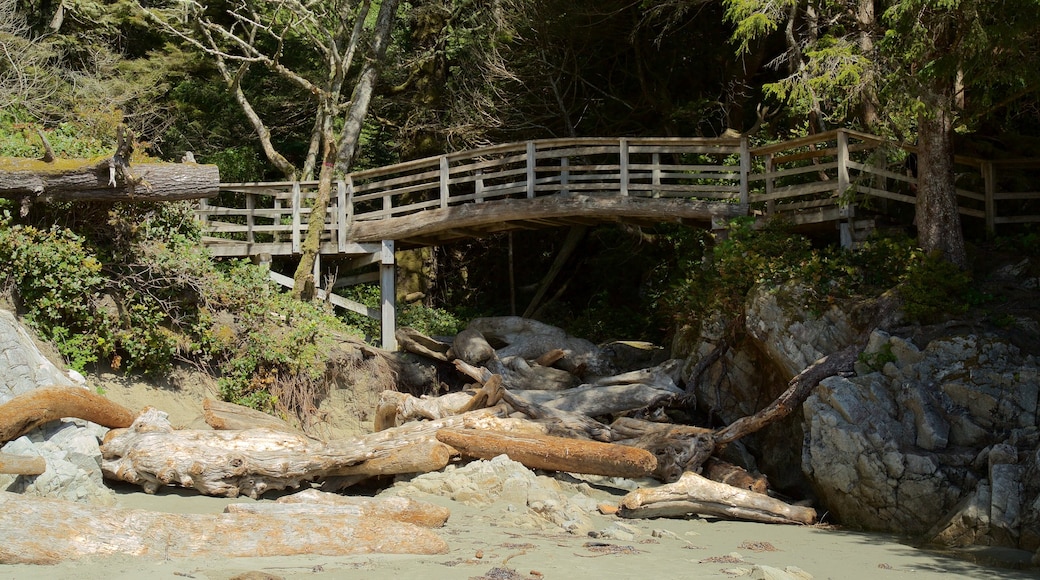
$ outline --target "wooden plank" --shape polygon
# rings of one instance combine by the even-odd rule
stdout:
[[[623,196],[628,196],[629,178],[629,170],[628,166],[629,160],[628,144],[626,139],[622,138],[619,144],[619,180],[620,184],[619,193]]]
[[[752,197],[751,202],[775,200],[822,193],[836,193],[836,189],[837,181],[831,183],[824,182],[774,188],[774,193],[770,194],[759,194]]]
[[[993,199],[996,201],[1023,201],[1040,199],[1040,192],[1002,192],[993,194]]]
[[[836,160],[833,162],[823,163],[776,170],[776,169],[764,175],[768,179],[780,180],[786,177],[808,174],[824,172],[838,168],[838,164]]]
[[[998,217],[995,219],[995,223],[1000,224],[1012,224],[1035,223],[1040,223],[1040,215],[1022,215],[1018,216],[1012,216]]]
[[[316,296],[318,300],[326,300],[334,305],[376,320],[380,319],[380,311],[360,303],[334,294],[330,294],[326,291],[322,289],[316,289]],[[269,276],[271,280],[290,290],[294,287],[294,281],[292,278],[273,271],[269,271]]]
[[[912,204],[916,204],[916,197],[914,196],[891,192],[863,185],[858,185],[856,189],[858,193],[869,195],[880,198]]]

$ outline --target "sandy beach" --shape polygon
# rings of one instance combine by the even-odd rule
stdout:
[[[612,516],[592,515],[596,528],[607,531],[607,537],[581,536],[559,531],[510,526],[510,506],[473,506],[428,494],[421,499],[450,508],[450,521],[437,532],[449,543],[449,553],[435,556],[367,555],[333,557],[312,555],[267,558],[151,560],[116,557],[75,561],[55,566],[0,565],[0,578],[23,579],[77,578],[136,579],[192,578],[226,580],[250,572],[249,578],[396,578],[457,579],[481,577],[579,580],[613,578],[766,578],[767,566],[798,577],[821,579],[865,579],[1038,578],[1035,572],[988,567],[913,548],[889,537],[825,527],[805,527],[698,519],[623,520]],[[120,507],[187,513],[219,513],[229,502],[251,502],[248,498],[229,499],[200,496],[188,490],[170,490],[150,496],[127,486],[116,486]],[[598,502],[620,497],[619,492],[601,491]],[[610,529],[632,534],[631,539],[610,538]]]
[[[318,555],[224,559],[150,559],[115,556],[66,562],[55,566],[0,565],[0,580],[70,578],[117,580],[197,578],[211,580],[228,580],[249,573],[245,578],[298,578],[319,579],[420,578],[427,579],[512,578],[573,580],[615,578],[773,578],[771,570],[786,571],[786,578],[841,579],[898,579],[1039,578],[1038,571],[991,567],[914,548],[893,537],[849,531],[830,525],[808,527],[701,519],[625,519],[585,510],[592,532],[572,533],[545,521],[538,525],[538,513],[502,498],[489,502],[455,501],[444,494],[424,493],[404,481],[380,493],[396,493],[450,508],[451,517],[437,533],[449,543],[449,553],[433,556],[371,554],[333,557]],[[160,388],[110,376],[91,378],[90,382],[103,384],[107,396],[135,410],[150,405],[168,411],[172,420],[186,426],[198,425],[202,399],[213,395],[211,385],[182,381],[178,388]],[[116,493],[118,507],[178,513],[220,513],[229,502],[273,501],[278,495],[269,493],[260,499],[207,497],[187,489],[166,488],[150,496],[135,486],[109,482]],[[579,494],[584,505],[617,503],[627,490],[594,482],[574,487],[574,479],[561,475],[565,492]],[[1029,554],[1000,554],[1005,557],[1029,559]],[[548,474],[537,479],[556,485]]]

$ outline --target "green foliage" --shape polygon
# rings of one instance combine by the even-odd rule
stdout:
[[[861,352],[858,357],[858,360],[869,367],[873,371],[880,371],[888,363],[897,361],[896,357],[892,351],[892,347],[890,343],[884,343],[878,351],[873,353]]]
[[[420,303],[398,305],[397,318],[397,327],[410,327],[427,336],[449,336],[455,334],[464,328],[464,321],[448,310],[430,307]],[[380,307],[380,290],[377,284],[360,284],[342,290],[341,295],[376,310]],[[380,336],[380,322],[350,311],[341,315],[343,320],[352,327],[358,329],[370,340]]]
[[[15,289],[26,313],[27,321],[47,340],[53,341],[62,355],[66,357],[73,368],[81,371],[88,365],[113,352],[114,348],[111,317],[96,307],[97,298],[105,287],[101,264],[94,253],[86,247],[82,238],[69,230],[55,227],[49,230],[40,230],[31,226],[11,225],[6,219],[0,226],[0,278]]]
[[[970,273],[945,260],[937,253],[926,254],[916,251],[899,286],[899,292],[904,301],[904,307],[907,314],[911,319],[924,323],[934,322],[949,314],[958,314],[966,312],[970,307],[983,301],[985,297],[974,290]]]
[[[935,322],[945,315],[961,313],[990,299],[975,288],[970,274],[935,254],[927,254],[914,247],[912,240],[904,237],[873,237],[858,251],[850,252],[831,247],[814,248],[807,239],[787,231],[780,223],[761,230],[753,230],[748,222],[737,221],[731,227],[728,239],[716,245],[710,264],[694,265],[679,276],[669,305],[681,324],[697,323],[696,315],[690,320],[690,313],[719,310],[731,316],[742,313],[748,292],[757,284],[778,285],[791,280],[803,282],[812,301],[807,306],[811,309],[822,309],[835,299],[878,295],[894,287],[899,291],[908,318],[921,323]]]

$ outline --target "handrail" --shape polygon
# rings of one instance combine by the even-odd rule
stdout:
[[[856,202],[874,198],[912,203],[916,196],[916,177],[889,167],[891,150],[916,151],[916,147],[862,132],[840,129],[752,148],[746,138],[732,139],[658,137],[549,139],[510,143],[428,157],[389,166],[353,172],[336,182],[337,190],[328,209],[325,241],[336,249],[349,246],[351,225],[364,220],[387,220],[422,212],[509,198],[531,199],[548,196],[609,196],[703,200],[737,205],[758,216],[781,214],[796,219],[825,219],[825,208],[835,208],[829,219],[852,217]],[[205,235],[238,235],[249,241],[292,242],[293,251],[298,251],[301,232],[310,212],[305,201],[314,195],[318,181],[225,183],[220,188],[246,196],[239,208],[201,204],[197,214],[206,224]],[[965,216],[984,216],[990,232],[998,224],[1040,220],[1040,216],[1010,217],[1007,204],[1040,198],[1039,193],[1000,190],[1001,171],[1040,169],[1040,160],[987,160],[957,156],[960,211]]]

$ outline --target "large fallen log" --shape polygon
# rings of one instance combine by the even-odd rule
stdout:
[[[534,360],[551,351],[559,349],[564,351],[564,355],[554,365],[575,375],[591,374],[597,376],[609,374],[606,360],[599,348],[590,341],[568,335],[564,330],[532,319],[513,316],[479,318],[473,319],[466,330],[479,332],[492,345],[504,345],[496,349],[497,356],[502,359],[515,356],[530,360]]]
[[[284,514],[303,513],[333,515],[343,514],[393,520],[430,528],[438,528],[443,526],[450,516],[450,509],[410,498],[393,496],[389,497],[359,497],[323,492],[313,489],[309,489],[283,497],[273,502],[241,503],[230,504],[224,508],[226,513],[275,513]]]
[[[87,420],[109,428],[124,428],[130,426],[134,420],[134,414],[126,408],[84,388],[54,385],[35,389],[17,396],[0,405],[0,445],[16,438],[48,422],[66,418],[77,418]]]
[[[506,455],[513,460],[535,469],[620,477],[639,478],[648,476],[656,467],[654,456],[644,450],[620,445],[560,437],[519,434],[468,429],[440,429],[436,435],[439,440],[459,450],[463,455],[484,459],[491,459],[500,455]]]
[[[447,466],[453,456],[457,455],[456,451],[450,447],[437,441],[421,440],[396,449],[391,453],[382,453],[356,465],[337,469],[326,476],[322,485],[322,491],[333,492],[347,488],[372,477],[403,474],[424,473],[441,470]]]
[[[179,558],[227,558],[263,556],[314,555],[332,556],[373,553],[396,554],[442,554],[448,551],[447,543],[430,529],[411,524],[363,515],[339,514],[334,518],[311,514],[177,514],[91,506],[67,501],[24,496],[0,491],[0,564],[54,564],[64,560],[115,555],[160,559]]]
[[[211,197],[219,193],[220,176],[217,166],[188,163],[139,163],[131,165],[112,160],[114,156],[91,159],[57,159],[50,163],[42,160],[0,157],[0,197],[24,197],[45,202],[64,201],[165,201]]]
[[[791,505],[763,494],[713,481],[693,472],[686,472],[677,482],[653,488],[642,488],[631,492],[622,498],[617,515],[628,518],[682,517],[692,514],[727,519],[736,519],[768,523],[811,524],[816,522],[816,512],[811,508]]]
[[[434,421],[416,422],[361,437],[321,444],[303,436],[261,428],[236,431],[174,430],[163,413],[153,410],[143,413],[130,428],[110,430],[102,445],[102,470],[106,477],[139,485],[149,494],[164,486],[190,487],[208,495],[234,497],[243,494],[256,498],[269,490],[296,488],[303,483],[336,476],[365,476],[400,471],[402,463],[396,457],[414,452],[418,443],[436,443],[436,431],[443,427],[462,426],[469,416],[491,416],[503,414],[505,409],[499,407],[479,410]],[[428,469],[427,460],[443,456],[441,447],[429,446],[429,456],[410,457],[405,464],[421,463],[420,471]]]

